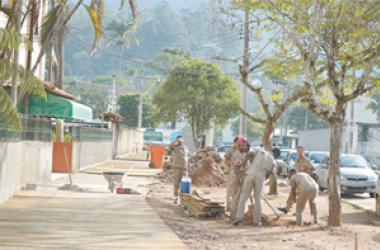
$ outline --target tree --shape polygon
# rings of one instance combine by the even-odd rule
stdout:
[[[377,120],[380,121],[380,95],[379,93],[375,93],[371,96],[371,100],[370,102],[367,106],[367,108],[370,108],[377,116]]]
[[[320,118],[313,113],[308,110],[308,108],[301,105],[296,105],[298,106],[293,107],[290,111],[288,119],[288,125],[293,129],[296,131],[301,130],[316,129],[327,128],[328,124]]]
[[[262,12],[257,11],[258,14],[255,15],[255,10],[263,9],[263,1],[251,0],[232,0],[233,11],[240,10],[244,11],[244,27],[243,31],[244,39],[244,44],[242,61],[239,67],[240,79],[241,83],[254,93],[258,102],[260,108],[262,112],[254,115],[250,113],[241,106],[240,112],[253,122],[264,125],[264,130],[261,141],[265,150],[270,152],[272,147],[271,138],[276,125],[281,119],[288,108],[293,104],[308,94],[307,87],[299,87],[296,79],[288,80],[283,79],[290,79],[285,71],[282,72],[277,62],[277,57],[264,56],[262,55],[268,44],[274,43],[274,38],[269,38],[266,42],[251,59],[249,55],[249,41],[255,39],[250,37],[251,24],[257,23],[254,28],[257,33],[265,29],[269,30],[270,26],[266,23],[262,24]],[[265,71],[266,83],[272,83],[275,87],[271,90],[260,81],[256,80],[251,83],[251,75],[259,70]],[[257,39],[254,42],[259,43]]]
[[[379,70],[380,40],[380,2],[367,0],[350,1],[326,0],[322,1],[316,0],[296,0],[292,1],[272,0],[262,0],[267,19],[282,31],[277,41],[284,41],[279,44],[282,52],[278,59],[282,64],[281,70],[290,70],[294,72],[303,74],[303,84],[308,93],[301,101],[314,113],[328,123],[331,129],[330,136],[330,152],[328,189],[329,193],[329,210],[328,225],[333,226],[341,226],[341,208],[339,182],[340,176],[339,170],[342,135],[345,122],[347,104],[359,96],[371,91],[380,84]],[[321,84],[327,87],[320,89],[316,88]]]
[[[217,125],[223,125],[237,114],[238,110],[238,92],[232,79],[226,76],[221,72],[220,68],[216,65],[199,60],[188,60],[181,65],[174,68],[166,80],[153,96],[153,104],[156,106],[157,112],[162,122],[169,122],[178,117],[184,117],[189,123],[192,129],[194,145],[198,148],[200,147],[198,140],[212,124]]]
[[[85,84],[77,86],[79,87],[71,86],[65,86],[65,90],[70,93],[78,97],[79,101],[84,104],[92,108],[94,113],[95,117],[97,117],[102,113],[106,112],[107,110],[107,92],[103,90],[96,87],[96,84],[92,83],[88,84]]]
[[[138,123],[138,109],[140,98],[140,94],[136,93],[126,93],[122,94],[118,97],[119,113],[121,115],[125,118],[124,121],[125,124],[130,127],[137,127]],[[142,127],[147,128],[156,127],[157,123],[153,116],[153,107],[149,97],[144,95],[143,106],[142,123]]]
[[[250,120],[247,121],[246,135],[249,141],[257,141],[257,139],[261,138],[263,133],[264,128],[263,124],[259,123],[255,123]],[[231,129],[232,129],[233,134],[237,136],[239,133],[239,126],[240,121],[239,119],[235,119],[232,123]]]

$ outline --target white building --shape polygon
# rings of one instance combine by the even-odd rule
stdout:
[[[371,100],[369,97],[361,96],[348,106],[346,116],[346,123],[344,129],[342,141],[342,147],[341,149],[342,153],[346,153],[361,154],[374,161],[380,162],[380,157],[378,160],[376,155],[380,155],[380,141],[376,144],[372,135],[376,134],[379,126],[380,125],[377,119],[377,115],[372,110],[367,107]],[[318,129],[314,130],[298,131],[298,144],[303,146],[310,151],[329,151],[330,141],[330,128]],[[370,134],[369,136],[365,134]]]

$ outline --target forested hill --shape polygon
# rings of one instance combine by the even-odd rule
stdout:
[[[105,35],[100,48],[95,55],[89,57],[89,52],[93,39],[93,31],[87,15],[82,11],[78,12],[69,24],[69,30],[67,34],[65,45],[65,71],[66,77],[74,77],[78,79],[89,80],[101,76],[110,75],[120,71],[129,72],[137,72],[144,75],[154,75],[161,74],[152,65],[160,54],[167,48],[179,50],[194,58],[200,58],[222,64],[224,71],[237,73],[237,64],[225,60],[216,62],[215,58],[220,58],[236,60],[240,57],[242,43],[239,32],[239,26],[232,29],[221,16],[217,15],[211,0],[169,0],[171,1],[151,0],[139,1],[139,23],[135,39],[128,33],[122,37],[118,35],[128,24],[131,19],[127,12],[119,12],[119,1],[106,1],[105,22]]]

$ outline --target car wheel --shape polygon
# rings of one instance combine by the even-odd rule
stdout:
[[[374,193],[369,193],[370,198],[375,198],[376,197],[376,193],[372,192]]]

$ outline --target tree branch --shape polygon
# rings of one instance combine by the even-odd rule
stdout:
[[[244,85],[248,87],[251,91],[255,93],[258,98],[258,100],[265,113],[267,117],[267,119],[271,120],[274,117],[269,109],[269,104],[265,102],[264,96],[263,96],[262,92],[262,88],[257,88],[246,82],[242,81]]]
[[[254,122],[265,124],[267,122],[263,119],[255,117],[244,110],[245,109],[240,108],[240,112],[244,115],[250,119]]]

